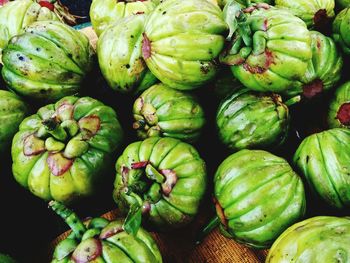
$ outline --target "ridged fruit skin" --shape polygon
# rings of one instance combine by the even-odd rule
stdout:
[[[348,110],[350,107],[350,82],[347,82],[343,84],[338,88],[337,89],[330,102],[328,112],[328,124],[329,128],[350,128],[350,111]]]
[[[29,111],[28,107],[23,100],[13,93],[5,90],[0,90],[0,123],[1,121],[0,130],[0,153],[5,151],[10,147],[11,143],[13,137],[17,131],[20,124],[25,117]]]
[[[13,37],[3,51],[2,61],[4,65],[2,69],[2,75],[4,80],[10,89],[23,96],[35,99],[39,99],[49,101],[53,101],[69,95],[73,95],[79,92],[83,80],[88,72],[92,69],[94,52],[87,37],[82,33],[60,22],[52,21],[41,21],[33,23],[25,29],[23,34]]]
[[[176,228],[181,227],[189,223],[197,213],[201,201],[205,192],[207,183],[206,168],[205,164],[194,147],[177,139],[167,137],[163,138],[157,137],[152,137],[142,141],[134,142],[127,147],[117,161],[116,166],[117,175],[115,179],[113,197],[119,208],[123,213],[127,213],[131,204],[136,203],[144,208],[143,214],[148,221],[157,227],[163,229]],[[151,175],[147,175],[146,170],[153,167],[164,179],[163,182],[150,179]]]
[[[45,200],[53,199],[65,203],[69,203],[80,198],[92,195],[103,178],[103,172],[108,165],[110,156],[122,141],[122,130],[114,110],[100,102],[89,97],[80,98],[71,96],[63,98],[54,104],[50,104],[39,109],[37,113],[23,120],[19,128],[19,132],[14,137],[12,145],[12,171],[15,178],[18,183],[29,190],[35,195]]]
[[[163,83],[173,88],[183,90],[191,90],[197,88],[206,83],[214,78],[217,71],[217,61],[215,61],[224,47],[225,37],[228,27],[223,18],[223,14],[220,8],[209,1],[195,0],[181,1],[183,0],[167,0],[159,5],[148,17],[145,26],[145,30],[143,42],[143,56],[149,69]]]
[[[260,93],[246,89],[242,89],[232,93],[222,101],[217,112],[216,121],[218,132],[220,139],[230,150],[235,151],[243,149],[266,149],[275,148],[283,144],[288,134],[290,120],[288,107],[282,103],[281,97],[276,94],[266,94]]]
[[[326,131],[311,135],[303,140],[296,152],[293,159],[294,163],[298,168],[300,172],[306,179],[311,189],[319,198],[329,205],[339,209],[343,209],[350,206],[350,177],[349,179],[350,167],[349,163],[350,157],[350,153],[349,149],[350,141],[350,130],[343,128],[335,128]]]
[[[200,135],[205,122],[205,118],[203,109],[194,97],[187,93],[173,89],[163,84],[157,84],[143,92],[135,102],[133,108],[133,115],[135,120],[134,127],[137,131],[140,138],[143,139],[154,136],[167,137],[171,137],[190,142],[196,141]]]
[[[350,54],[350,7],[347,7],[337,14],[336,18],[334,19],[333,24],[332,30],[333,32],[332,36],[334,40],[342,49],[345,54],[348,55]]]
[[[335,16],[334,7],[335,9],[335,0],[275,0],[275,6],[278,8],[285,8],[292,13],[300,18],[306,23],[309,28],[312,28],[325,25],[332,20],[331,19]]]
[[[136,15],[121,19],[115,24],[107,28],[100,37],[97,46],[97,52],[100,68],[104,77],[107,81],[110,87],[115,90],[123,93],[132,92],[136,93],[146,89],[154,84],[157,80],[155,76],[149,71],[142,57],[142,34],[144,30],[145,15]]]
[[[0,54],[2,49],[4,49],[11,37],[22,33],[23,29],[28,26],[34,22],[39,21],[50,20],[59,21],[59,19],[54,12],[50,11],[48,8],[40,6],[39,4],[31,0],[23,0],[19,1],[14,1],[6,3],[0,10]]]
[[[234,36],[231,50],[228,50],[222,60],[223,63],[231,65],[231,69],[235,77],[241,81],[244,86],[253,90],[265,92],[275,92],[288,97],[298,95],[300,91],[301,81],[306,72],[308,64],[312,56],[311,43],[311,37],[305,23],[299,18],[287,11],[260,4],[243,10],[247,15],[247,22],[251,31],[249,35],[251,43],[250,47],[245,45],[239,33]]]
[[[310,31],[311,37],[312,58],[309,62],[307,70],[305,75],[302,81],[304,84],[301,91],[305,97],[310,98],[318,94],[331,89],[336,86],[341,77],[343,65],[343,59],[341,54],[338,50],[335,43],[332,38],[326,36],[316,31]]]
[[[128,17],[133,15],[143,13],[147,14],[154,10],[156,6],[156,1],[131,1],[109,0],[93,0],[90,9],[90,16],[92,25],[95,31],[98,36],[105,30],[107,29],[109,25],[113,24],[122,18]]]
[[[303,184],[299,176],[294,172],[289,164],[283,159],[265,151],[259,150],[247,150],[245,149],[229,156],[222,162],[215,173],[214,182],[214,193],[216,200],[216,207],[217,213],[221,221],[221,227],[227,235],[239,242],[255,248],[268,248],[273,242],[283,231],[301,218],[305,212],[305,197]]]
[[[262,3],[273,4],[273,0],[253,0],[250,2],[255,3]],[[223,7],[230,1],[228,0],[218,0],[218,2],[219,6]],[[240,3],[242,5],[246,5],[246,0],[236,0],[236,2]]]
[[[297,223],[290,227],[278,237],[271,248],[266,259],[266,263],[297,262],[303,263],[314,262],[350,262],[350,218],[332,217],[334,216],[317,216]]]

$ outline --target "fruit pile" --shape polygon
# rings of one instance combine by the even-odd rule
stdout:
[[[198,236],[201,240],[216,226],[223,235],[247,246],[259,249],[271,248],[265,262],[350,262],[350,218],[345,216],[350,205],[350,82],[346,73],[350,54],[350,1],[314,0],[246,0],[151,0],[135,1],[93,0],[90,9],[91,24],[98,37],[96,49],[86,35],[73,27],[79,17],[73,16],[59,0],[0,0],[0,45],[3,85],[0,91],[0,153],[12,157],[12,174],[16,182],[55,211],[72,229],[71,234],[57,245],[51,262],[162,262],[162,256],[156,243],[146,229],[170,231],[185,227],[196,220],[203,204],[207,204],[207,214],[211,215],[210,205],[216,212],[213,218]],[[83,223],[71,208],[110,190],[105,183],[112,171],[114,183],[109,194],[123,217],[112,221],[97,217]],[[0,262],[14,262],[8,256],[0,254]],[[105,91],[100,80],[110,89]]]

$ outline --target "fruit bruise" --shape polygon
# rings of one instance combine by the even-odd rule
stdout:
[[[151,56],[151,43],[149,39],[145,33],[143,33],[142,51],[143,57],[146,60],[150,58]]]
[[[346,126],[350,125],[350,103],[345,103],[341,105],[337,113],[337,118],[341,123],[342,124]]]
[[[222,206],[221,206],[216,198],[213,198],[213,201],[215,206],[216,212],[222,224],[225,228],[226,229],[228,229],[228,222],[225,216]]]

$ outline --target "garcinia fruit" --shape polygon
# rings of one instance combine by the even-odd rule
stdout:
[[[3,51],[3,62],[2,75],[4,80],[10,89],[23,96],[36,99],[40,99],[50,101],[56,100],[68,95],[74,95],[80,90],[82,82],[87,74],[93,67],[93,58],[94,52],[87,37],[82,33],[60,22],[54,21],[39,21],[26,28],[23,34],[13,37]]]
[[[350,207],[350,149],[350,130],[343,128],[335,128],[326,131],[311,135],[303,140],[296,152],[293,159],[295,164],[299,169],[300,173],[304,175],[312,191],[321,199],[329,205],[341,209],[346,207]]]
[[[117,23],[105,30],[98,40],[97,49],[97,53],[100,67],[103,75],[112,89],[125,93],[130,92],[136,93],[146,89],[154,84],[157,80],[155,76],[149,71],[142,57],[142,36],[144,29],[145,15],[140,14],[122,19]]]
[[[138,263],[142,262],[149,263],[162,263],[162,257],[156,243],[152,237],[148,232],[141,228],[133,235],[127,233],[124,228],[123,223],[124,219],[121,218],[111,221],[101,217],[91,219],[86,225],[82,222],[74,212],[60,203],[52,200],[49,204],[50,208],[56,212],[67,224],[72,229],[72,233],[65,239],[64,239],[56,246],[51,263],[86,263],[90,262],[107,263]]]
[[[117,0],[93,0],[90,9],[90,16],[92,25],[97,35],[100,35],[109,25],[113,24],[119,20],[119,19],[127,17],[138,14],[147,14],[151,12],[156,6],[157,1],[145,0],[131,0],[127,1]]]
[[[200,135],[205,122],[204,112],[202,108],[195,99],[194,97],[189,94],[170,88],[163,84],[157,84],[143,92],[139,98],[135,101],[133,109],[133,114],[135,121],[133,125],[134,129],[136,129],[139,137],[143,139],[154,136],[171,137],[191,142],[195,141]]]
[[[244,0],[235,0],[235,2],[236,2],[244,6],[248,6],[252,3],[262,3],[273,4],[273,0],[254,0],[250,1]],[[218,0],[218,2],[219,6],[223,7],[228,3],[233,1],[234,0]]]
[[[301,18],[306,23],[309,28],[314,28],[318,29],[323,28],[328,24],[335,15],[334,9],[335,7],[335,0],[275,0],[276,7],[280,8],[284,8],[291,12],[295,15]]]
[[[288,134],[289,122],[290,120],[288,107],[282,101],[281,97],[276,94],[266,94],[260,93],[246,89],[241,89],[234,92],[222,101],[217,112],[216,118],[216,122],[220,139],[230,150],[235,151],[247,148],[250,149],[266,149],[278,147],[284,142]]]
[[[235,77],[246,87],[256,91],[281,93],[286,96],[295,96],[299,94],[302,79],[305,75],[308,64],[312,56],[311,43],[311,37],[305,23],[299,18],[287,11],[275,8],[264,3],[255,4],[247,8],[241,9],[239,5],[232,3],[225,11],[225,18],[228,22],[231,28],[230,38],[232,43],[221,56],[222,63],[229,65]]]
[[[350,218],[332,217],[334,216],[319,216],[304,220],[295,224],[282,233],[274,243],[269,252],[265,263],[291,263],[298,262],[302,263],[317,262],[338,262],[345,263],[350,262]]]
[[[197,213],[200,202],[205,192],[207,182],[205,162],[201,158],[194,147],[177,139],[171,138],[152,137],[142,141],[135,142],[129,145],[118,159],[116,165],[117,174],[115,180],[113,197],[119,208],[124,214],[128,213],[125,224],[130,233],[136,232],[141,223],[141,216],[143,215],[154,225],[162,229],[177,228],[185,225],[189,223]]]
[[[220,227],[225,234],[239,242],[255,248],[268,248],[273,242],[283,231],[303,217],[305,210],[305,197],[303,184],[300,178],[285,160],[268,152],[260,150],[247,150],[245,149],[231,155],[221,163],[216,172],[214,179],[214,187],[215,203],[217,215],[221,222]]]
[[[142,55],[148,67],[155,76],[165,84],[173,88],[183,90],[191,90],[199,87],[214,78],[217,71],[217,64],[216,59],[224,47],[225,38],[224,36],[228,28],[224,20],[221,9],[216,5],[208,1],[198,0],[190,0],[186,1],[178,0],[167,0],[156,7],[156,8],[148,17],[146,21],[142,45]]]
[[[21,98],[9,91],[0,90],[0,124],[1,122],[0,129],[0,153],[5,151],[11,144],[12,139],[14,135],[17,131],[20,124],[25,117],[28,113],[28,109],[27,105],[23,102]]]
[[[92,195],[102,177],[104,171],[108,166],[110,156],[122,141],[122,130],[114,110],[100,102],[89,97],[65,97],[56,103],[40,108],[37,113],[25,119],[21,124],[12,144],[13,174],[17,182],[24,187],[29,189],[33,194],[45,200],[56,200],[67,203],[79,198]]]
[[[332,36],[334,40],[342,49],[345,54],[348,55],[350,54],[350,7],[348,7],[344,9],[339,13],[338,13],[334,21],[333,22],[333,34]]]
[[[337,89],[330,103],[328,111],[328,124],[330,128],[350,128],[350,82],[346,82]]]

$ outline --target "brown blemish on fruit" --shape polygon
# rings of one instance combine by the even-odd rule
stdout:
[[[143,33],[142,50],[143,57],[145,60],[151,57],[151,43],[149,39],[145,33]]]
[[[165,169],[160,171],[164,176],[166,179],[164,183],[162,185],[162,191],[165,196],[169,196],[177,182],[178,178],[175,172],[175,171],[169,169]]]
[[[131,169],[139,169],[144,168],[151,162],[147,161],[143,161],[139,162],[136,162],[131,164]]]
[[[56,176],[60,176],[67,172],[73,164],[74,162],[74,160],[65,158],[62,154],[62,153],[58,152],[60,153],[49,153],[47,160],[47,163],[50,170],[52,174]]]
[[[341,105],[337,113],[337,118],[343,125],[348,126],[350,125],[350,103],[345,103]]]
[[[33,156],[38,155],[44,152],[45,150],[45,142],[42,140],[38,138],[33,134],[32,134],[28,136],[24,139],[23,150],[23,152],[25,156]]]
[[[320,79],[316,79],[310,83],[304,85],[303,88],[303,94],[306,98],[310,99],[321,93],[322,93],[323,89],[323,83]]]
[[[221,206],[216,198],[213,198],[213,200],[217,214],[222,224],[224,225],[225,229],[228,229],[228,222],[224,214],[224,212],[222,206]]]

